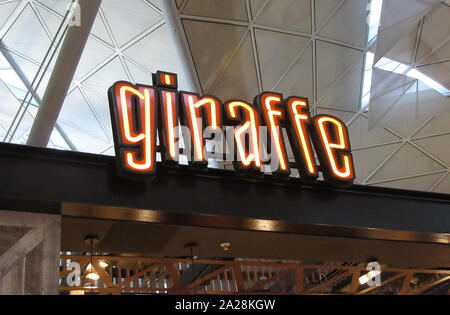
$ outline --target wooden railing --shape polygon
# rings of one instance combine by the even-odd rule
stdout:
[[[247,295],[256,294],[264,295],[277,294],[369,294],[382,293],[387,286],[395,294],[424,294],[435,286],[450,281],[450,270],[405,269],[393,268],[382,266],[382,279],[381,286],[374,286],[360,285],[359,278],[368,272],[365,266],[353,264],[343,265],[310,265],[291,262],[283,262],[239,260],[228,261],[196,259],[118,257],[108,256],[92,256],[92,264],[99,277],[97,281],[89,281],[85,276],[85,271],[91,260],[91,256],[61,256],[60,290],[62,293],[73,292],[91,294],[243,294]],[[190,269],[193,264],[212,267],[208,272],[199,273],[197,277],[187,283],[182,274]],[[69,285],[70,279],[75,279],[74,269],[68,271],[67,267],[72,262],[78,263],[81,272],[79,285]],[[102,268],[99,262],[105,262],[109,265]],[[337,283],[340,289],[336,291]]]

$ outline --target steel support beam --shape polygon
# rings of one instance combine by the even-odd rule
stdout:
[[[46,147],[48,143],[73,78],[86,43],[100,6],[102,0],[79,0],[80,20],[79,25],[74,25],[69,28],[48,84],[29,136],[27,144],[33,146]]]
[[[42,101],[40,97],[34,89],[32,88],[30,83],[20,68],[17,64],[9,51],[0,46],[0,51],[8,62],[19,78],[24,85],[31,94],[39,106],[41,105]],[[77,148],[67,135],[57,122],[56,122],[55,127],[60,134],[63,139],[72,151],[77,151]]]
[[[189,86],[186,87],[186,89],[200,93],[202,93],[202,89],[198,77],[196,70],[188,44],[175,1],[161,1],[162,10],[170,36],[174,46],[174,48],[178,55],[180,61],[183,74]]]

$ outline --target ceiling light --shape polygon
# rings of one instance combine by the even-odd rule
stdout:
[[[100,267],[104,268],[108,267],[108,263],[104,261],[99,261],[98,263]]]
[[[231,243],[229,242],[223,242],[219,245],[223,248],[224,251],[229,251],[231,246]]]
[[[100,279],[100,277],[95,271],[93,272],[88,273],[85,277],[90,280],[96,281]]]

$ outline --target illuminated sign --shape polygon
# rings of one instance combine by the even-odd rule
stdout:
[[[340,119],[329,115],[310,116],[308,99],[294,96],[284,99],[280,93],[264,92],[254,98],[253,105],[241,100],[229,100],[223,103],[214,96],[197,94],[178,90],[177,74],[158,71],[153,77],[154,86],[134,85],[128,82],[116,82],[108,91],[117,161],[120,174],[129,178],[145,179],[154,177],[157,168],[156,157],[159,151],[163,163],[178,167],[181,155],[186,158],[189,166],[206,170],[210,160],[221,161],[232,161],[235,170],[239,175],[260,176],[265,173],[288,179],[293,169],[297,169],[302,180],[309,182],[317,181],[321,172],[324,180],[331,184],[339,186],[348,186],[353,183],[355,176],[354,166],[347,127]],[[215,146],[215,150],[208,149],[208,144]],[[292,150],[293,160],[288,159]]]

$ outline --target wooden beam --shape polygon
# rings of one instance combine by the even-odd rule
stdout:
[[[342,273],[329,279],[324,282],[313,287],[309,289],[304,293],[309,294],[322,289],[328,285],[334,284],[334,283],[352,275],[354,273],[351,271],[346,271]]]
[[[404,280],[400,293],[400,295],[404,295],[408,293],[408,290],[410,286],[411,280],[413,276],[413,273],[408,273],[404,279]]]
[[[257,290],[265,286],[265,285],[277,280],[285,276],[291,272],[293,271],[293,269],[289,269],[280,272],[273,276],[267,279],[262,281],[258,281],[254,286],[248,289],[249,292]]]
[[[173,263],[165,265],[168,272],[173,286],[172,288],[174,289],[178,289],[182,287],[182,283],[180,277],[180,272],[176,267],[175,269],[174,263]]]
[[[135,280],[136,280],[141,277],[144,276],[152,270],[158,267],[162,267],[164,265],[160,264],[154,264],[150,266],[149,266],[146,268],[137,273],[132,276],[128,276],[121,282],[114,286],[112,287],[123,288],[125,288],[123,286],[128,284]],[[128,269],[127,271],[127,276],[128,274]]]
[[[399,274],[394,276],[384,281],[378,286],[369,287],[359,292],[357,292],[357,295],[360,295],[365,294],[371,291],[381,287],[389,283],[398,279],[406,276],[406,273],[401,273]]]
[[[408,293],[410,295],[417,295],[422,293],[428,289],[439,284],[448,280],[450,280],[450,276],[447,276],[429,284],[423,286],[412,292]]]
[[[212,278],[215,277],[221,273],[232,267],[231,265],[226,265],[204,276],[198,280],[192,282],[182,288],[178,290],[170,290],[171,293],[178,294],[183,293],[187,293],[195,287]]]
[[[39,228],[32,228],[24,235],[5,252],[0,257],[0,280],[22,259],[27,255],[38,245],[44,240],[44,233],[43,229]]]
[[[237,286],[237,291],[239,292],[243,292],[245,291],[245,287],[243,278],[242,273],[241,266],[237,265],[234,265],[232,268],[233,275]]]
[[[354,294],[357,293],[358,289],[360,285],[359,280],[361,272],[359,271],[353,271],[352,277],[352,281],[349,288],[349,292],[350,294]]]
[[[295,293],[298,294],[302,294],[304,290],[304,286],[303,281],[304,275],[303,268],[299,267],[295,270],[296,283],[295,286]]]

